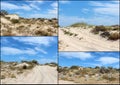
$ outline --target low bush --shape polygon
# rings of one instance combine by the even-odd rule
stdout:
[[[15,78],[17,77],[13,74],[11,74],[11,78]]]
[[[10,21],[14,24],[19,23],[19,20],[17,19],[13,19]]]
[[[74,34],[68,31],[64,30],[63,29],[64,34],[71,36]]]
[[[111,33],[108,39],[111,40],[116,40],[120,39],[120,34],[116,32],[117,33]]]
[[[38,65],[38,61],[34,60],[30,61],[34,64]]]
[[[106,38],[104,37],[109,37],[110,35],[110,33],[106,31],[102,33],[101,32],[100,36]]]
[[[5,77],[6,76],[2,75],[1,74],[0,79],[5,79]]]
[[[95,34],[99,34],[100,31],[104,32],[107,31],[107,27],[106,29],[105,26],[101,25],[102,26],[95,26],[95,27],[91,32]]]
[[[111,77],[110,79],[107,75],[103,75],[103,77],[101,78],[111,81],[115,81],[116,79],[117,78]]]
[[[35,33],[35,35],[39,36],[40,35],[44,36],[48,36],[51,35],[47,32],[39,30],[36,30]]]
[[[27,66],[25,65],[24,64],[23,69],[27,69]]]
[[[70,69],[79,69],[79,66],[71,66]]]

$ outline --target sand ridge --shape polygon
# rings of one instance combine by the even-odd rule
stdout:
[[[115,41],[111,41],[101,37],[101,36],[93,34],[90,32],[91,28],[87,29],[83,29],[79,27],[80,28],[75,28],[69,27],[71,28],[60,28],[59,31],[59,43],[60,41],[59,47],[59,51],[119,51],[119,40]],[[64,34],[63,30],[66,30],[72,33],[76,33],[77,35],[76,37],[72,36],[71,36]]]

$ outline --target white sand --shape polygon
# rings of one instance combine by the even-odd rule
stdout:
[[[77,84],[71,81],[69,81],[59,80],[59,84]]]
[[[87,29],[77,28],[70,28],[69,30],[70,32],[78,34],[78,35],[77,37],[71,36],[64,34],[64,33],[61,29],[60,27],[59,32],[59,41],[60,41],[63,43],[59,45],[60,47],[59,46],[59,51],[119,51],[119,40],[115,41],[110,41],[106,39],[101,37],[101,36],[93,34],[90,32],[91,28]],[[81,40],[79,39],[80,37],[81,39]]]
[[[37,66],[30,71],[30,72],[23,74],[22,74],[18,76],[16,77],[18,78],[15,78],[3,79],[1,83],[4,84],[57,84],[57,71],[55,67],[45,66]]]

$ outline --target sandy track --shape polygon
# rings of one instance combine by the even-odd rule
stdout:
[[[76,37],[71,36],[67,35],[66,36],[60,28],[59,31],[59,41],[61,41],[64,43],[60,45],[60,47],[59,51],[119,51],[119,40],[117,41],[108,41],[107,39],[103,38],[98,35],[93,35],[95,34],[90,33],[90,29],[79,29],[81,28],[77,29],[76,28],[68,30],[70,31],[70,32],[78,34],[78,37],[83,39],[80,40]]]
[[[57,84],[57,72],[55,67],[43,66],[36,66],[36,67],[31,70],[31,71],[26,74],[23,74],[19,76],[16,77],[18,78],[11,78],[2,80],[2,84]]]

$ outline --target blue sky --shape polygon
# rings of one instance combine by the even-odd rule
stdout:
[[[75,1],[65,0],[67,1],[61,0],[63,1],[59,1],[59,22],[60,26],[68,26],[74,23],[79,22],[85,22],[89,24],[98,25],[111,25],[118,24],[119,22],[119,1],[115,0],[103,0],[105,1],[99,0],[92,0],[84,1],[86,0]]]
[[[57,0],[50,0],[52,1],[45,0],[47,1],[43,0],[23,0],[19,1],[15,0],[2,0],[1,3],[1,9],[7,10],[9,13],[13,14],[17,14],[21,16],[21,17],[32,18],[57,18],[57,13],[58,5],[56,1]]]
[[[59,55],[59,65],[62,66],[66,66],[71,67],[69,66],[76,65],[86,67],[91,67],[100,66],[104,66],[106,67],[111,66],[115,68],[119,68],[119,52],[60,52]]]
[[[53,62],[57,62],[57,37],[1,37],[1,60],[8,61],[18,61],[18,62],[22,60],[33,60],[33,59],[38,61],[40,63]]]

